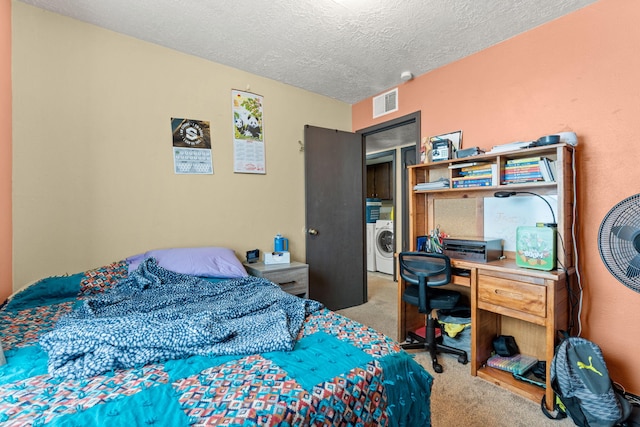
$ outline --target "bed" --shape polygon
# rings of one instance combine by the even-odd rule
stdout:
[[[81,273],[44,278],[16,293],[0,309],[1,342],[7,363],[0,367],[0,424],[4,426],[129,426],[142,425],[165,426],[209,425],[241,426],[304,425],[323,426],[430,425],[429,403],[432,377],[390,338],[325,308],[321,304],[284,293],[272,282],[248,276],[231,251],[229,266],[217,254],[207,261],[215,265],[204,272],[192,266],[201,262],[191,253],[176,268],[163,253],[146,253]],[[215,301],[215,309],[211,309],[208,300]]]

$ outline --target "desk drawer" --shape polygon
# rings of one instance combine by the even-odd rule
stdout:
[[[493,311],[497,311],[490,309],[495,306],[502,307],[519,312],[544,318],[546,315],[546,287],[544,286],[515,281],[498,277],[478,275],[478,291],[477,295],[479,308]]]

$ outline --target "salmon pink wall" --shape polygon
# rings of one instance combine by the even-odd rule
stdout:
[[[0,0],[0,303],[11,293],[12,285],[12,169],[12,151],[11,147],[12,139],[11,56],[11,0]]]
[[[372,120],[371,98],[352,106],[353,129],[357,130],[417,111],[421,111],[422,136],[431,136],[458,130],[463,130],[463,148],[478,146],[487,150],[498,144],[536,139],[541,136],[562,131],[574,131],[578,134],[577,161],[577,236],[580,273],[584,294],[582,316],[583,336],[594,341],[602,347],[612,378],[636,394],[640,394],[640,370],[636,369],[635,357],[640,351],[640,294],[624,286],[609,273],[600,258],[598,248],[598,229],[603,218],[612,207],[625,198],[640,192],[640,79],[640,56],[637,51],[640,44],[640,2],[624,0],[602,0],[580,10],[449,65],[423,75],[399,86],[399,112]]]

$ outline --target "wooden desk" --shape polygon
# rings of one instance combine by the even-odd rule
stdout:
[[[550,386],[550,366],[554,353],[557,330],[566,330],[568,323],[568,312],[567,275],[562,271],[545,271],[517,267],[515,261],[509,259],[487,263],[476,263],[451,259],[452,267],[469,272],[468,277],[456,275],[451,281],[463,292],[468,288],[471,306],[472,338],[470,359],[472,376],[477,376],[539,403],[544,393],[550,408],[554,400],[553,392]],[[546,361],[546,391],[539,387],[517,380],[509,373],[486,366],[486,361],[491,355],[493,338],[501,334],[514,336],[522,354],[530,355]],[[398,341],[404,340],[408,331],[417,329],[425,324],[425,316],[417,312],[417,307],[402,302],[402,294],[406,285],[400,276],[398,282]],[[575,271],[570,268],[569,277]]]

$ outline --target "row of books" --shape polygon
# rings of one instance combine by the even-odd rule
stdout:
[[[550,182],[555,181],[555,162],[545,157],[528,157],[530,158],[513,159],[507,160],[505,164],[502,183],[507,184],[528,182],[545,181]]]
[[[502,184],[507,184],[542,181],[555,182],[556,166],[556,161],[543,157],[529,157],[518,159],[509,159],[505,163],[502,179]],[[492,186],[497,186],[500,179],[498,165],[492,162],[479,162],[458,163],[448,167],[457,171],[451,179],[451,188],[466,188]],[[436,181],[418,184],[413,187],[415,191],[449,188],[449,180],[444,177]]]
[[[466,165],[464,164],[455,165],[454,168],[458,169],[457,176],[452,178],[452,188],[467,188],[498,185],[498,167],[496,163],[482,162],[475,162]]]

